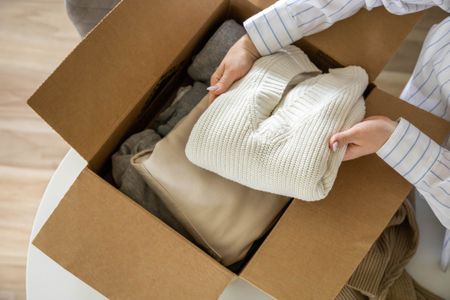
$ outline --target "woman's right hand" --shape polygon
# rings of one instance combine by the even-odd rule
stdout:
[[[238,40],[229,50],[219,66],[212,75],[210,81],[211,86],[208,87],[209,93],[209,99],[210,103],[219,95],[227,91],[232,84],[247,74],[256,60],[260,57],[260,55],[255,46],[248,35],[246,34]]]

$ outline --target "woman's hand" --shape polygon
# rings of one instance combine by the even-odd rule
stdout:
[[[245,75],[249,71],[253,64],[260,56],[255,46],[248,35],[246,34],[238,40],[229,50],[219,66],[210,78],[211,87],[208,87],[209,93],[209,101],[212,102],[214,98],[228,90],[231,85]]]
[[[347,130],[333,135],[330,140],[329,143],[330,148],[334,151],[347,144],[346,152],[344,157],[344,161],[354,159],[359,157],[377,152],[385,143],[393,133],[398,123],[384,116],[371,116]]]

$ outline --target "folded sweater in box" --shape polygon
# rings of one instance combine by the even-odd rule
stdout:
[[[368,76],[362,68],[354,66],[336,69],[330,69],[330,73],[318,75],[319,71],[298,47],[288,46],[274,54],[258,59],[247,75],[237,82],[225,93],[218,97],[203,114],[195,125],[191,133],[185,150],[187,157],[192,163],[234,181],[255,189],[310,201],[324,198],[331,189],[345,152],[345,146],[333,153],[328,146],[328,141],[332,134],[349,128],[364,118],[365,108],[362,95],[368,83]]]
[[[138,170],[142,177],[163,202],[170,211],[195,239],[201,247],[217,260],[227,266],[235,263],[245,257],[255,240],[259,239],[270,227],[289,199],[281,196],[254,190],[224,178],[194,165],[186,159],[184,150],[191,130],[198,118],[208,106],[207,95],[169,134],[158,142],[153,149],[144,150],[131,158],[132,165]]]

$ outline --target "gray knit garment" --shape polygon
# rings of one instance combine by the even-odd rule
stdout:
[[[87,33],[91,30],[102,20],[104,16],[120,2],[120,0],[65,0],[66,5],[66,9],[69,17],[75,26],[81,37],[85,37]]]
[[[207,94],[206,85],[200,82],[194,82],[193,86],[187,92],[183,94],[179,100],[170,106],[158,116],[156,120],[157,124],[162,124],[157,126],[157,132],[163,137],[167,135],[178,122],[192,110],[203,97]]]
[[[209,85],[211,76],[217,68],[225,56],[231,46],[241,37],[246,33],[244,27],[240,25],[233,20],[227,20],[222,24],[214,34],[207,42],[203,48],[195,57],[191,65],[189,66],[188,71],[189,76],[194,80],[203,82]]]

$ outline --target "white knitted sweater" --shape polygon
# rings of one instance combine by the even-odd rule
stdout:
[[[224,177],[255,189],[310,201],[322,199],[328,194],[334,182],[345,151],[345,146],[334,153],[328,148],[328,141],[332,134],[347,129],[363,119],[365,110],[362,94],[368,83],[368,76],[362,68],[354,66],[337,69],[330,69],[330,73],[318,75],[320,71],[314,66],[300,49],[294,46],[289,46],[272,55],[260,58],[254,65],[248,74],[232,86],[229,91],[219,96],[203,114],[193,128],[186,147],[186,155],[191,162]]]

